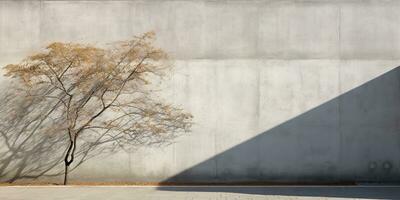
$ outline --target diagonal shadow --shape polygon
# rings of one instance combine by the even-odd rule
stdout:
[[[292,184],[305,183],[311,184],[317,183],[380,182],[396,182],[400,181],[400,76],[400,66],[374,79],[273,128],[262,133],[257,136],[208,159],[164,181],[163,184],[201,183],[205,184],[210,183],[271,183],[275,184],[288,183]],[[329,190],[313,193],[313,190],[279,189],[274,188],[267,190],[251,190],[241,191],[245,193],[315,196],[366,197],[370,194],[362,189],[357,192],[333,192]],[[160,187],[159,190],[174,190],[191,191],[183,187]],[[218,187],[213,189],[200,189],[206,191],[218,191]],[[240,190],[228,189],[232,192],[240,192]],[[377,195],[373,198],[386,197]]]

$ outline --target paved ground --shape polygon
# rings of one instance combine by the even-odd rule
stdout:
[[[10,187],[4,186],[0,188],[0,200],[67,200],[71,199],[78,200],[84,199],[95,200],[132,200],[136,199],[141,200],[198,200],[247,200],[270,199],[400,199],[400,186],[348,186],[344,187],[338,186],[334,187],[312,186],[285,186],[251,187],[232,186],[192,187],[180,186],[182,187],[151,187],[121,186],[72,186],[68,187],[56,186],[33,186],[29,187],[19,186],[14,186]]]

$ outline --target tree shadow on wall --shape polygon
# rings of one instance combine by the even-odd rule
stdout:
[[[165,184],[176,183],[270,183],[274,184],[319,183],[377,182],[400,182],[400,66],[396,68],[370,81],[312,109],[223,152],[184,171],[164,181]],[[311,196],[346,197],[361,198],[391,198],[395,195],[400,198],[400,192],[381,192],[379,188],[368,193],[369,188],[348,189],[344,188],[340,189],[318,188],[313,189],[295,188],[273,188],[255,189],[218,187],[212,188],[160,187],[159,190],[184,191],[230,192],[257,194]]]
[[[57,119],[53,119],[48,115],[52,110],[51,102],[40,102],[40,100],[27,98],[22,97],[16,86],[11,84],[2,88],[3,94],[1,97],[0,108],[0,182],[6,182],[11,183],[16,181],[29,179],[48,178],[58,176],[64,174],[64,158],[68,140],[67,135],[61,133],[57,130],[50,130],[48,124],[58,124]],[[91,158],[102,153],[111,153],[115,151],[118,146],[111,141],[108,141],[108,145],[102,145],[103,143],[98,140],[83,139],[83,141],[76,153],[76,163],[71,170],[73,170],[86,161]]]
[[[56,176],[64,175],[64,161],[70,139],[66,133],[65,123],[68,123],[60,113],[60,101],[56,98],[40,98],[32,95],[30,89],[22,89],[16,84],[11,84],[2,88],[3,93],[0,97],[0,182],[5,182],[12,183],[16,181],[26,182],[30,183],[32,179],[39,179],[43,182],[54,182]],[[141,147],[145,146],[160,147],[170,145],[179,134],[170,134],[163,137],[152,137],[147,134],[137,134],[133,133],[128,139],[121,142],[121,137],[117,137],[107,131],[94,131],[89,134],[82,134],[77,142],[77,147],[74,153],[74,162],[68,172],[72,172],[88,160],[96,156],[102,155],[107,156],[113,155],[120,151],[132,152]],[[48,87],[37,87],[32,93],[46,94],[41,90],[48,91]],[[165,123],[172,132],[180,127]]]
[[[0,182],[5,182],[12,183],[16,181],[33,180],[41,178],[45,181],[52,181],[51,177],[55,177],[63,175],[64,159],[68,138],[64,136],[63,137],[46,135],[30,130],[28,133],[24,131],[23,132],[8,134],[1,134],[0,138],[6,144],[1,148],[0,157]],[[116,148],[112,145],[104,146],[94,143],[88,143],[80,147],[76,155],[77,162],[71,170],[71,172],[86,161],[100,154],[104,151],[109,151],[109,149]]]

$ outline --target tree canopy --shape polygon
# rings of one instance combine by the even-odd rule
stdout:
[[[74,160],[75,154],[80,145],[91,144],[101,145],[106,144],[119,148],[128,148],[143,145],[162,144],[174,138],[180,133],[188,132],[192,124],[192,115],[181,109],[164,102],[153,93],[151,82],[166,75],[172,67],[168,61],[168,55],[161,49],[154,47],[153,42],[156,35],[152,32],[148,32],[131,40],[113,43],[104,47],[98,47],[91,45],[55,42],[51,44],[43,51],[28,57],[18,64],[10,64],[5,67],[6,75],[17,81],[19,86],[15,93],[17,97],[24,100],[19,102],[27,104],[23,106],[10,106],[7,113],[14,116],[21,115],[23,110],[24,120],[19,122],[28,130],[54,137],[68,135],[64,161],[65,167],[65,185],[67,180],[68,168]]]

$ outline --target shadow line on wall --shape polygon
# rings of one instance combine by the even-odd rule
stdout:
[[[253,138],[220,153],[165,180],[161,184],[201,184],[270,183],[274,184],[319,183],[382,182],[388,183],[400,182],[400,66],[385,73],[347,92],[285,122],[269,130],[263,132]],[[263,190],[261,193],[313,196],[313,190],[305,190],[297,189],[291,190],[274,188]],[[330,194],[329,190],[318,194],[325,196],[342,196],[363,197],[364,189],[360,189],[353,195],[347,194],[346,191]],[[184,187],[160,187],[159,190],[173,190],[192,191]],[[194,189],[194,191],[224,191],[217,188],[210,189]]]

